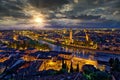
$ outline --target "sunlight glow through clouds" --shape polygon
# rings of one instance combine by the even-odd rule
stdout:
[[[29,23],[31,23],[35,25],[36,26],[41,27],[41,28],[45,26],[47,21],[45,18],[47,17],[47,15],[43,15],[40,10],[37,9],[29,5],[25,7],[24,10],[25,15],[30,16],[32,17],[29,19]]]

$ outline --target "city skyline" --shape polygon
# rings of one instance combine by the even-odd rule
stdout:
[[[120,0],[0,0],[0,80],[120,80],[120,4]]]
[[[63,28],[65,29],[39,30],[1,30],[0,33],[0,80],[62,80],[60,79],[67,80],[116,80],[120,80],[120,76],[119,78],[120,72],[120,29],[71,29],[73,28],[69,29]],[[35,19],[36,22],[42,21],[40,19],[36,18]]]
[[[1,0],[0,3],[0,30],[5,30],[24,29],[35,29],[54,28],[120,28],[120,7],[119,5],[120,1],[118,0],[48,0],[50,1],[46,0]]]

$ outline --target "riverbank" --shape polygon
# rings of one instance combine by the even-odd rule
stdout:
[[[120,54],[120,51],[113,51],[105,50],[93,49],[89,48],[85,47],[87,48],[80,46],[82,47],[76,46],[74,46],[62,44],[57,44],[54,42],[41,38],[38,39],[45,41],[49,43],[63,47],[74,48],[84,50],[90,50],[91,51],[104,53],[111,54]]]

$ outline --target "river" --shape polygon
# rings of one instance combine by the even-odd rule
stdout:
[[[40,40],[39,42],[43,44],[48,44],[52,50],[53,51],[60,51],[69,52],[73,53],[73,55],[79,58],[91,59],[94,60],[105,61],[109,61],[110,58],[116,58],[120,59],[120,54],[115,54],[102,52],[98,52],[85,49],[76,48],[64,47],[55,45],[45,41]]]

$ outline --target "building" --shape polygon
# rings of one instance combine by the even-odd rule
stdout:
[[[89,40],[89,36],[86,29],[84,29],[86,41],[88,42]]]
[[[69,43],[73,43],[73,32],[71,28],[70,30],[69,39]]]
[[[63,30],[64,35],[65,34],[66,34],[67,31],[65,27]]]

